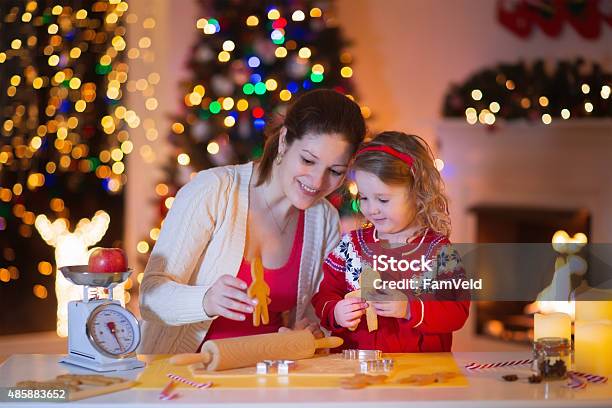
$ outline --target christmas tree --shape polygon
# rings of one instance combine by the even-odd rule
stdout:
[[[330,2],[280,0],[275,2],[255,1],[201,1],[202,16],[194,28],[201,31],[188,63],[192,76],[182,84],[184,92],[183,109],[175,118],[169,138],[174,149],[171,160],[165,168],[167,179],[157,185],[156,192],[159,198],[160,222],[164,217],[178,189],[188,181],[194,173],[213,166],[246,162],[259,157],[263,149],[263,131],[266,123],[277,115],[282,115],[292,100],[302,93],[317,88],[332,88],[353,98],[351,55],[346,49],[347,45],[335,20]],[[146,255],[149,251],[160,230],[157,226],[151,230],[150,239],[139,242],[138,251]],[[338,193],[331,198],[335,205],[351,208],[351,200],[341,200],[342,195]],[[370,116],[369,108],[363,106],[362,111],[366,118]]]
[[[0,307],[5,311],[0,318],[0,334],[55,329],[56,300],[54,294],[57,256],[74,255],[81,238],[75,236],[70,248],[59,238],[60,234],[72,231],[81,218],[91,219],[101,209],[111,215],[106,237],[97,245],[108,246],[121,246],[122,226],[122,191],[126,181],[124,158],[133,148],[126,128],[136,124],[121,103],[123,85],[127,80],[127,65],[122,60],[122,52],[125,48],[123,17],[128,8],[127,3],[117,0],[72,2],[3,0],[0,5],[0,153]],[[109,220],[107,215],[99,213],[97,236],[101,237]],[[87,221],[82,221],[80,230],[85,230]]]

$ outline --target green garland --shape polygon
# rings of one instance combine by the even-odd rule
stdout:
[[[610,88],[612,84],[612,74],[604,71],[598,63],[588,63],[579,58],[574,61],[560,60],[553,67],[541,60],[537,60],[531,64],[521,62],[514,64],[500,64],[494,67],[481,70],[460,85],[452,84],[446,95],[443,108],[443,117],[463,117],[471,124],[480,123],[492,125],[499,118],[507,120],[526,119],[532,121],[541,121],[547,124],[556,119],[588,118],[593,117],[599,118],[612,117],[612,106],[610,96]]]

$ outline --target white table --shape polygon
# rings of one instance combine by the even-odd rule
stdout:
[[[528,367],[510,368],[466,373],[470,386],[461,388],[395,389],[385,389],[367,388],[358,390],[318,389],[221,390],[215,389],[199,390],[179,389],[180,398],[170,401],[159,401],[158,396],[159,391],[133,389],[74,402],[69,406],[96,407],[108,407],[114,405],[128,408],[177,405],[182,407],[235,406],[249,407],[262,406],[269,407],[275,403],[279,406],[304,407],[320,406],[325,407],[411,407],[612,407],[612,381],[602,385],[588,385],[585,390],[571,390],[563,387],[564,381],[535,384],[520,382],[509,383],[501,380],[501,375],[509,373],[527,374]],[[24,379],[47,380],[63,373],[90,373],[92,372],[57,363],[61,355],[13,355],[0,366],[0,387],[14,386],[16,382]],[[528,353],[475,353],[453,353],[457,362],[462,368],[467,362],[494,362],[530,358]],[[41,403],[16,402],[12,403],[0,403],[0,407],[13,407],[45,406]],[[140,370],[119,373],[123,378],[136,378]]]

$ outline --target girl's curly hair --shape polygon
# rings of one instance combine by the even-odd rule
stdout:
[[[451,230],[451,222],[448,209],[448,200],[444,191],[444,183],[439,172],[434,165],[434,159],[432,151],[428,144],[419,136],[393,131],[385,131],[361,147],[388,146],[413,158],[413,163],[411,167],[403,161],[389,154],[379,151],[369,151],[358,153],[352,166],[354,170],[366,171],[375,175],[383,182],[387,184],[399,184],[408,186],[416,202],[416,220],[423,226],[449,237]]]

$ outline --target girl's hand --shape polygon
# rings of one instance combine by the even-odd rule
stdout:
[[[409,318],[408,313],[408,301],[397,301],[379,302],[371,302],[372,306],[376,312],[377,315],[386,317],[401,318]]]
[[[401,291],[393,290],[387,290],[382,293],[377,294],[377,300],[369,302],[379,316],[398,318],[410,318],[407,297]]]
[[[319,323],[313,322],[307,318],[304,318],[294,324],[293,330],[287,327],[283,327],[279,328],[278,333],[288,332],[294,330],[302,330],[306,329],[310,330],[313,335],[316,339],[324,337],[324,334],[320,328]]]
[[[334,316],[336,324],[342,327],[349,328],[356,327],[359,323],[361,316],[364,314],[368,304],[360,298],[347,298],[339,301],[334,308]]]
[[[249,298],[246,293],[247,286],[245,282],[239,279],[229,275],[223,275],[214,283],[206,293],[203,300],[203,306],[205,313],[209,316],[221,316],[233,320],[244,321],[246,317],[243,313],[252,313],[254,309],[253,306],[257,304],[257,300]]]

